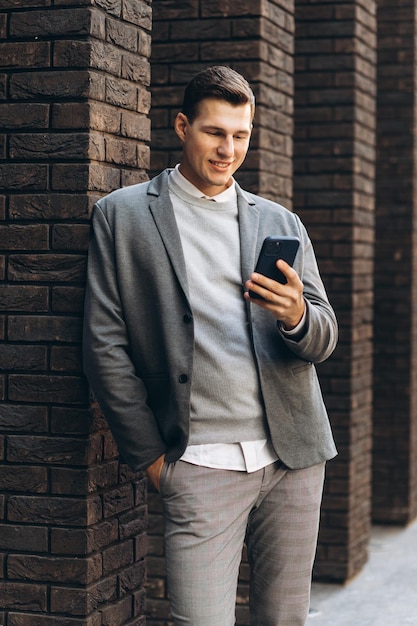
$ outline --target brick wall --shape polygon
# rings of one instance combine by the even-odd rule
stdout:
[[[152,144],[151,171],[155,172],[179,162],[180,145],[172,129],[173,120],[180,109],[185,85],[197,71],[211,65],[226,64],[243,73],[252,85],[258,102],[250,153],[236,177],[245,187],[281,202],[286,205],[291,205],[292,192],[293,68],[293,0],[275,1],[246,0],[239,2],[224,0],[192,0],[178,4],[169,0],[160,0],[153,5],[152,86]]]
[[[290,207],[292,200],[293,62],[293,2],[264,2],[249,0],[238,2],[200,0],[180,3],[161,1],[153,4],[154,16],[152,58],[152,147],[151,168],[154,173],[179,161],[179,143],[172,129],[174,117],[180,109],[185,85],[196,72],[209,65],[226,64],[243,73],[250,82],[255,92],[257,103],[254,131],[248,156],[237,176],[238,181],[246,188],[272,198]],[[149,541],[148,623],[157,625],[169,623],[169,614],[165,576],[161,507],[158,495],[151,491],[149,495],[150,524]],[[249,573],[245,557],[242,564],[237,603],[237,624],[248,624],[248,591]]]
[[[243,186],[295,208],[308,227],[342,330],[336,355],[319,370],[340,456],[329,464],[315,576],[320,579],[348,580],[366,561],[371,517],[371,414],[374,401],[374,515],[376,520],[405,523],[417,515],[416,336],[415,174],[415,1],[404,0],[399,8],[393,0],[356,0],[318,3],[312,0],[228,0],[159,0],[152,5],[154,16],[152,62],[152,167],[149,163],[151,2],[143,0],[0,0],[0,404],[0,624],[7,626],[103,626],[144,624],[146,487],[142,474],[133,475],[118,461],[116,449],[98,407],[91,407],[81,370],[80,335],[90,209],[95,199],[114,188],[146,179],[149,168],[152,173],[177,162],[180,148],[171,127],[186,82],[198,69],[216,63],[227,63],[248,76],[257,96],[257,115],[250,153],[238,177]],[[148,625],[169,626],[160,498],[149,490]],[[376,3],[378,7],[378,76],[375,283],[373,277],[375,133]],[[248,625],[248,566],[244,556],[238,590],[237,624]],[[375,349],[375,373],[372,381],[372,350]],[[296,70],[293,65],[294,31]],[[372,336],[375,307],[375,342]]]
[[[413,1],[397,4],[380,0],[378,7],[378,120],[376,209],[375,292],[374,438],[373,483],[373,517],[380,522],[406,523],[417,515],[417,360],[416,345],[417,336],[416,297],[417,292],[416,187],[416,138],[415,134],[417,110],[416,99],[416,9]]]
[[[151,171],[155,172],[179,162],[180,146],[172,127],[175,116],[180,109],[185,85],[196,72],[210,65],[226,64],[243,73],[254,89],[257,105],[254,127],[250,150],[245,162],[236,177],[245,188],[274,199],[290,208],[292,204],[293,69],[293,46],[294,24],[292,0],[263,2],[256,0],[237,2],[225,0],[192,0],[180,3],[161,0],[153,4],[152,87],[152,138]],[[161,507],[158,495],[151,490],[149,497],[148,622],[157,626],[170,623],[165,576]],[[243,626],[249,623],[247,602],[249,574],[245,557],[242,564],[237,603],[237,623]]]
[[[307,225],[314,244],[325,283],[336,311],[340,327],[339,345],[331,359],[318,369],[340,455],[328,465],[319,544],[315,568],[315,578],[345,580],[358,572],[366,560],[370,528],[372,376],[373,253],[376,84],[376,3],[369,0],[319,4],[313,1],[296,0],[296,17],[294,206]]]
[[[88,392],[81,368],[81,328],[87,245],[89,236],[89,211],[95,199],[114,188],[145,179],[149,163],[149,68],[151,12],[149,2],[138,0],[73,1],[0,2],[0,128],[0,412],[0,623],[9,626],[144,625],[146,483],[142,475],[132,475],[118,460],[115,445],[97,407],[90,413]]]

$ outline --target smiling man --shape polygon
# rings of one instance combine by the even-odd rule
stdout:
[[[183,153],[179,169],[182,175],[197,188],[207,196],[214,196],[228,188],[233,184],[232,176],[244,160],[248,149],[252,126],[252,108],[249,103],[235,106],[227,102],[213,98],[202,100],[198,107],[198,115],[179,113],[175,121],[175,130],[183,145]]]
[[[116,191],[99,201],[94,210],[85,309],[84,368],[124,458],[133,470],[146,469],[150,480],[161,493],[164,510],[167,572],[173,622],[177,626],[232,626],[235,622],[236,589],[242,548],[245,541],[251,570],[250,609],[252,626],[304,626],[308,612],[312,567],[315,553],[325,464],[336,452],[314,365],[330,356],[337,342],[337,323],[322,283],[309,237],[298,217],[280,205],[242,190],[232,177],[246,157],[252,129],[255,98],[246,80],[231,68],[221,66],[206,69],[195,76],[185,90],[183,105],[175,120],[175,130],[183,149],[180,164],[148,182]],[[281,260],[277,265],[286,278],[283,284],[253,271],[264,238],[270,235],[295,236],[301,241],[293,268]]]

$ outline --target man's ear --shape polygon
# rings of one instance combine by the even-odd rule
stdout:
[[[186,131],[188,123],[188,118],[181,112],[179,112],[176,117],[174,123],[174,129],[181,142],[184,142],[186,137]]]

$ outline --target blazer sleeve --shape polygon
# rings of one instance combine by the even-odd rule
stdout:
[[[311,241],[299,218],[295,215],[298,222],[302,248],[302,261],[301,266],[296,268],[304,285],[303,293],[306,304],[306,315],[305,326],[300,337],[293,338],[285,333],[281,333],[288,348],[298,357],[314,363],[322,362],[330,356],[336,347],[338,338],[338,325],[334,311],[329,302],[325,288],[320,275],[317,262]]]
[[[165,447],[157,424],[153,414],[147,403],[147,393],[142,380],[136,375],[134,365],[130,357],[128,335],[118,286],[113,234],[109,223],[100,206],[96,205],[93,213],[91,242],[89,248],[83,336],[83,354],[84,370],[91,388],[108,422],[122,457],[134,471],[145,468],[165,452]]]

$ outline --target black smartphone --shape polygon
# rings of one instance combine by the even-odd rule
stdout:
[[[297,237],[285,236],[270,236],[265,239],[262,246],[256,266],[255,271],[283,284],[287,282],[283,273],[275,266],[278,259],[282,259],[292,266],[293,264],[299,247],[300,241]],[[261,299],[261,296],[251,291],[248,294],[253,298]]]

